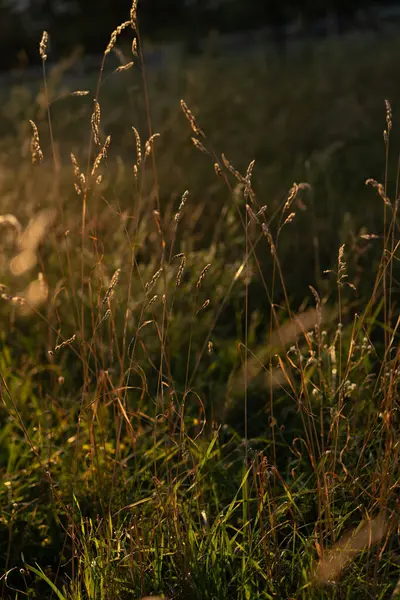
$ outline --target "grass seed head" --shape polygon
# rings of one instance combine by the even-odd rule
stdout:
[[[102,305],[106,304],[111,298],[118,283],[121,269],[117,269],[114,273],[104,298],[102,302]]]
[[[91,123],[92,131],[95,143],[97,146],[101,146],[100,137],[100,128],[101,114],[101,110],[99,102],[95,98],[94,103],[94,109],[91,118]]]
[[[91,174],[93,176],[99,167],[103,159],[107,157],[107,152],[111,141],[111,137],[109,134],[106,139],[104,144],[100,152],[97,156],[94,162]]]
[[[38,129],[35,123],[30,119],[30,124],[32,128],[31,148],[32,162],[34,164],[38,162],[40,163],[43,162],[43,153],[40,146],[40,141]]]
[[[163,271],[163,268],[160,268],[153,276],[151,280],[145,285],[146,295],[148,295],[158,280],[161,275]]]
[[[198,125],[196,120],[193,114],[183,99],[182,98],[180,102],[182,110],[192,129],[194,133],[200,137],[204,138],[206,137],[203,131]]]
[[[43,31],[43,32],[39,48],[40,55],[43,61],[47,61],[47,50],[49,38],[47,31]]]
[[[201,284],[205,277],[207,273],[211,266],[211,263],[210,263],[206,265],[201,272],[198,280],[196,286],[199,289],[201,285]]]
[[[105,55],[109,54],[114,47],[116,43],[118,37],[122,32],[125,29],[130,25],[131,25],[131,21],[126,21],[120,25],[112,32],[109,43],[104,53]]]

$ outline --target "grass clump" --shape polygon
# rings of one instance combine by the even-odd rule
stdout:
[[[4,483],[0,490],[0,549],[3,597],[138,598],[151,594],[173,599],[282,598],[394,598],[399,574],[398,517],[398,308],[397,283],[399,189],[391,174],[392,146],[396,142],[391,106],[387,101],[382,159],[370,148],[361,174],[357,154],[375,130],[375,102],[358,87],[368,65],[362,59],[358,39],[344,40],[355,52],[354,70],[340,70],[341,87],[332,98],[329,76],[319,80],[323,64],[318,56],[311,63],[315,79],[296,67],[267,98],[248,101],[254,73],[271,82],[277,75],[255,54],[250,76],[234,89],[226,60],[191,65],[185,80],[179,72],[145,74],[134,5],[129,19],[111,35],[96,82],[86,82],[91,91],[58,89],[61,67],[47,77],[47,35],[40,44],[45,84],[35,100],[35,87],[11,90],[22,101],[4,127],[2,186],[1,320],[0,353],[1,399],[0,465]],[[134,35],[133,68],[107,71],[121,33]],[[388,68],[389,39],[371,59]],[[129,70],[134,82],[127,90],[131,113],[121,99]],[[309,130],[296,142],[301,122],[313,119]],[[209,78],[221,83],[209,104]],[[256,119],[270,123],[270,134],[261,133]],[[333,52],[328,74],[340,72]],[[161,95],[153,115],[150,110],[157,88]],[[342,106],[352,122],[335,118]],[[138,98],[136,78],[141,79],[143,95]],[[108,77],[116,81],[106,93]]]

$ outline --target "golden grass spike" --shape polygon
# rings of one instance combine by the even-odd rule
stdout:
[[[152,279],[145,285],[146,293],[147,296],[152,289],[161,275],[163,271],[163,268],[161,268],[153,275]]]
[[[206,274],[210,268],[211,267],[211,263],[209,263],[203,268],[201,272],[198,280],[196,286],[198,288],[200,288],[201,284],[204,279]]]
[[[43,162],[43,153],[40,146],[40,141],[38,129],[33,120],[28,120],[33,130],[31,142],[31,146],[32,162],[34,164],[37,162]]]
[[[137,17],[137,12],[138,0],[133,0],[130,12],[130,22],[133,29],[136,29]]]
[[[104,53],[105,55],[109,54],[115,45],[117,40],[117,38],[122,32],[125,29],[130,25],[131,25],[131,21],[125,21],[125,22],[121,24],[112,32],[109,43]]]
[[[288,197],[286,201],[284,206],[283,211],[287,211],[296,197],[299,189],[298,183],[294,183],[292,187],[289,192]]]
[[[94,109],[91,118],[91,123],[92,131],[95,143],[97,146],[101,146],[100,137],[100,128],[101,114],[101,110],[99,102],[95,98],[94,103]]]
[[[110,299],[118,283],[121,269],[118,268],[114,273],[104,298],[102,302],[102,305],[106,304]]]
[[[238,181],[245,184],[247,183],[245,177],[242,176],[239,171],[237,171],[223,153],[222,154],[222,159],[225,166],[234,176]]]
[[[210,299],[207,299],[199,309],[197,310],[196,314],[197,316],[200,312],[208,307],[210,303]]]
[[[176,287],[179,287],[181,283],[182,277],[185,267],[186,263],[186,259],[185,255],[182,255],[181,262],[177,273],[176,282]]]
[[[47,61],[47,50],[49,38],[47,31],[43,31],[43,32],[39,48],[40,55],[43,61]]]
[[[182,98],[180,102],[182,110],[192,129],[195,134],[203,138],[205,138],[206,137],[203,131],[198,125],[194,116],[190,109],[188,107],[186,103]]]
[[[182,211],[184,207],[186,202],[189,195],[189,191],[187,189],[182,196],[178,211],[175,215],[175,221],[178,223],[180,219],[181,215],[181,211]]]
[[[366,185],[370,185],[376,189],[377,189],[378,193],[383,200],[384,202],[387,206],[391,206],[391,203],[389,199],[386,195],[384,188],[384,186],[376,181],[375,179],[370,178],[368,179],[367,179],[365,183]]]
[[[109,134],[106,139],[104,144],[101,150],[97,156],[94,162],[91,174],[93,176],[99,167],[102,160],[107,157],[107,152],[111,141],[111,137]]]
[[[154,133],[156,134],[152,134],[150,138],[146,141],[145,146],[145,155],[146,157],[150,155],[152,151],[154,143],[154,141],[157,137],[161,137],[159,133]]]
[[[118,66],[115,71],[117,73],[126,71],[133,67],[134,66],[134,62],[132,61],[126,64]]]
[[[54,351],[53,350],[49,350],[47,354],[52,355],[59,351],[61,349],[68,345],[69,345],[74,342],[76,338],[76,334],[75,333],[72,337],[66,340],[60,344],[55,346]]]

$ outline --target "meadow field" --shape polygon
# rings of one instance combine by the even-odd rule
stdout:
[[[399,472],[399,174],[400,39],[395,32],[371,32],[311,41],[289,51],[285,64],[260,50],[224,56],[210,43],[203,55],[172,57],[162,68],[146,68],[134,10],[122,28],[113,33],[95,74],[80,75],[74,58],[56,62],[45,34],[39,47],[44,76],[2,85],[0,92],[0,474],[0,594],[2,598],[58,598],[62,600],[102,600],[158,598],[173,600],[400,599]]]

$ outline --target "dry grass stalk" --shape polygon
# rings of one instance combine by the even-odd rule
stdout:
[[[245,177],[244,177],[237,171],[223,153],[222,155],[222,159],[225,166],[234,176],[238,181],[245,184],[247,183]]]
[[[244,194],[244,198],[246,202],[249,198],[253,203],[255,199],[255,196],[252,187],[251,182],[253,170],[255,164],[255,160],[252,160],[248,166],[245,178],[246,183],[245,185]]]
[[[392,109],[390,104],[388,100],[386,98],[385,103],[386,111],[386,115],[387,131],[389,135],[392,128]]]
[[[99,322],[98,325],[99,326],[110,317],[111,313],[111,309],[109,307]]]
[[[60,344],[55,346],[54,351],[53,350],[49,350],[48,353],[49,355],[53,355],[54,354],[64,347],[69,345],[74,342],[76,338],[76,334],[75,333],[72,337],[66,340]]]
[[[106,304],[111,298],[118,283],[121,269],[118,268],[114,273],[108,288],[102,302],[102,305]]]
[[[95,143],[97,146],[101,146],[100,137],[100,129],[101,111],[99,102],[95,98],[94,103],[94,109],[91,118],[91,123],[92,131]]]
[[[206,154],[209,154],[208,150],[206,148],[197,138],[193,137],[191,137],[191,139],[196,149]]]
[[[260,224],[258,217],[257,217],[252,209],[249,204],[246,204],[245,209],[246,207],[246,211],[250,218],[250,220],[254,222],[255,223]]]
[[[206,274],[210,268],[211,267],[211,263],[209,263],[203,268],[201,272],[198,280],[196,286],[199,289],[203,280],[204,280]]]
[[[132,42],[132,46],[131,48],[132,54],[136,57],[138,56],[137,47],[137,38],[134,38]]]
[[[138,0],[133,0],[132,5],[130,11],[130,22],[133,29],[136,29],[137,17],[137,12]]]
[[[263,233],[266,238],[268,242],[270,247],[271,253],[272,254],[274,255],[276,250],[271,233],[266,223],[263,223],[262,225],[262,229]]]
[[[367,550],[382,539],[387,530],[387,524],[382,514],[374,519],[364,521],[354,530],[344,535],[322,559],[316,568],[313,577],[314,581],[319,584],[332,583],[336,581],[338,577],[347,565],[361,552]]]
[[[115,71],[116,73],[123,72],[128,70],[134,66],[134,62],[132,61],[124,65],[121,65],[115,69]]]
[[[202,129],[199,127],[193,114],[183,99],[182,98],[180,102],[182,110],[192,129],[195,134],[205,139],[205,135]]]
[[[179,222],[181,215],[181,213],[184,207],[186,202],[189,195],[189,191],[187,190],[183,193],[179,207],[178,212],[176,213],[174,218],[177,223]]]
[[[147,296],[152,289],[161,275],[163,271],[163,268],[160,268],[153,276],[151,280],[145,286],[146,294]]]
[[[45,30],[43,32],[39,48],[40,55],[43,61],[47,61],[47,50],[49,38],[48,34]]]
[[[79,196],[85,187],[86,181],[85,175],[80,170],[78,162],[74,154],[72,153],[71,152],[70,156],[73,167],[75,177],[78,179],[78,183],[75,183],[74,186],[77,193]]]
[[[147,307],[149,308],[158,298],[158,295],[157,294],[153,296],[148,303]]]
[[[138,130],[134,127],[132,127],[133,132],[134,132],[136,144],[136,163],[138,167],[140,166],[142,158],[141,143],[140,136]]]
[[[391,203],[389,199],[386,195],[384,188],[384,186],[376,181],[375,179],[370,178],[365,181],[366,185],[370,185],[376,189],[377,189],[378,193],[383,200],[386,205],[390,207],[391,207]]]
[[[73,92],[70,94],[73,96],[81,97],[89,95],[89,90],[77,90]]]
[[[122,32],[126,28],[131,25],[131,21],[125,21],[125,22],[121,24],[112,32],[109,43],[104,53],[105,55],[109,54],[116,44],[117,38]]]
[[[210,303],[210,299],[207,299],[199,309],[197,310],[196,315],[197,315],[203,310],[208,307]]]
[[[43,153],[40,146],[40,140],[37,125],[31,120],[29,120],[31,126],[33,131],[32,136],[31,143],[31,147],[32,163],[34,164],[38,162],[43,162]]]
[[[107,152],[111,141],[111,137],[109,134],[106,139],[104,144],[101,150],[97,156],[94,162],[91,174],[93,176],[99,167],[103,159],[107,157]]]
[[[216,161],[214,164],[214,168],[215,172],[218,177],[222,177],[223,175],[222,171],[219,164]]]
[[[288,216],[285,220],[282,226],[282,227],[292,222],[296,214],[297,213],[293,212],[288,215]]]
[[[267,210],[267,205],[263,205],[257,213],[256,216],[259,217],[264,215]]]
[[[299,187],[297,183],[294,183],[292,187],[289,192],[288,197],[285,203],[283,210],[285,211],[289,209],[292,203],[296,197],[298,192]]]
[[[177,274],[176,281],[176,287],[179,287],[181,283],[182,277],[185,267],[186,261],[186,257],[183,255],[182,254],[181,261]]]
[[[146,142],[145,145],[145,157],[147,157],[151,154],[153,147],[154,143],[154,139],[155,139],[161,135],[158,133],[156,133],[152,135],[151,136]]]

